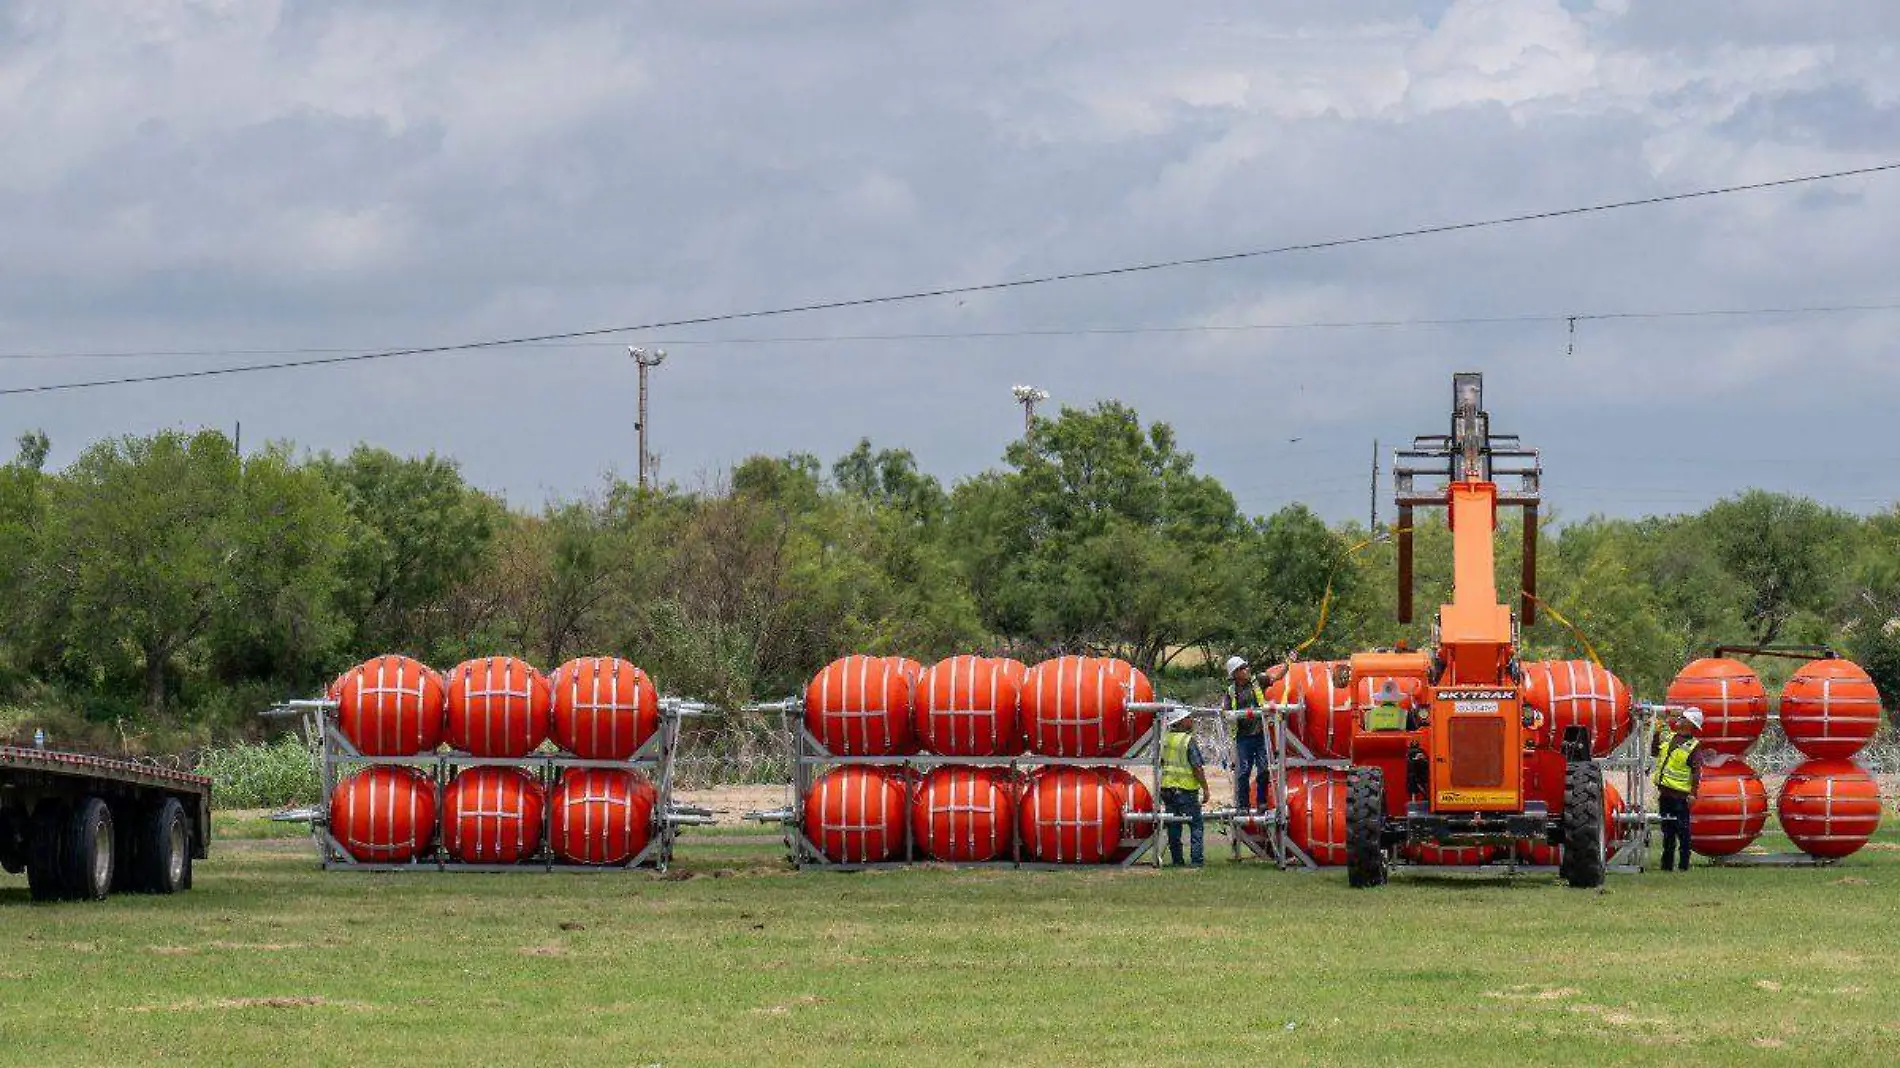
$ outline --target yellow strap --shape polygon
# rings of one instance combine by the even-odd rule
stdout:
[[[1542,608],[1556,621],[1570,631],[1581,645],[1592,663],[1599,667],[1604,666],[1593,645],[1581,629],[1548,603],[1527,590],[1523,590],[1523,595]]]
[[[1334,589],[1334,580],[1340,565],[1379,540],[1380,536],[1374,535],[1357,543],[1335,558],[1329,570],[1316,625],[1311,635],[1292,650],[1295,656],[1305,651],[1319,639],[1328,620]],[[1412,528],[1388,528],[1389,535],[1411,530]]]

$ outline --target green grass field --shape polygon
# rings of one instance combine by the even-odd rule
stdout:
[[[83,905],[29,906],[23,879],[0,877],[0,1064],[555,1065],[868,1064],[1570,1064],[1890,1064],[1900,1057],[1900,838],[1890,832],[1847,864],[1831,869],[1719,870],[1614,877],[1603,893],[1566,890],[1546,881],[1405,880],[1377,892],[1349,892],[1342,874],[1297,875],[1216,859],[1206,871],[788,873],[776,848],[709,837],[683,840],[673,876],[322,874],[306,839],[219,840],[190,894]],[[267,834],[269,823],[223,819],[226,835]]]

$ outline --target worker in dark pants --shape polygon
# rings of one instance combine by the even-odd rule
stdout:
[[[1224,707],[1233,717],[1235,754],[1233,770],[1235,793],[1235,808],[1239,810],[1266,810],[1270,808],[1264,716],[1266,701],[1262,688],[1254,678],[1249,663],[1241,656],[1231,656],[1224,665],[1230,681],[1224,697]]]
[[[1658,722],[1651,741],[1652,753],[1656,760],[1654,777],[1658,792],[1658,807],[1662,820],[1663,849],[1662,864],[1663,871],[1688,870],[1691,851],[1691,806],[1699,785],[1703,756],[1697,739],[1705,719],[1700,708],[1689,707],[1670,720]]]
[[[1198,868],[1204,865],[1204,827],[1201,812],[1210,795],[1203,757],[1193,735],[1191,715],[1184,711],[1171,712],[1163,742],[1160,794],[1164,810],[1171,816],[1189,817],[1191,866]],[[1182,822],[1171,821],[1166,825],[1171,862],[1176,866],[1183,865]]]

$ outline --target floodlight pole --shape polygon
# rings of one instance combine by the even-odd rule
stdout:
[[[636,424],[638,457],[638,487],[643,492],[649,488],[650,456],[647,446],[648,374],[650,368],[656,367],[664,361],[667,353],[662,349],[647,349],[629,346],[628,353],[638,366],[638,395]]]
[[[1048,399],[1050,395],[1048,391],[1037,387],[1026,385],[1017,385],[1012,388],[1012,392],[1016,399],[1024,408],[1024,436],[1027,437],[1033,430],[1034,409],[1037,403]]]

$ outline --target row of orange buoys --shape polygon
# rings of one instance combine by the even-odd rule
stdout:
[[[924,773],[901,767],[838,766],[817,778],[805,798],[802,829],[807,839],[831,862],[865,865],[913,858],[965,864],[1017,860],[1065,864],[1113,863],[1126,859],[1153,830],[1153,822],[1139,817],[1154,812],[1154,801],[1146,784],[1122,768],[1062,765],[1022,772],[1003,767],[943,766]],[[905,856],[907,834],[913,856]]]
[[[330,797],[330,834],[356,861],[368,863],[408,863],[427,858],[434,848],[439,827],[441,852],[449,859],[464,864],[514,865],[536,858],[545,837],[552,855],[567,863],[581,865],[622,865],[643,851],[651,837],[657,794],[644,777],[630,770],[599,768],[564,768],[549,791],[529,772],[515,767],[479,766],[461,769],[442,789],[439,804],[434,780],[424,772],[407,766],[371,765],[341,780]]]
[[[440,746],[477,756],[507,758],[526,756],[551,739],[561,748],[586,759],[626,760],[659,729],[659,691],[642,669],[616,657],[583,657],[566,662],[548,676],[519,658],[501,656],[470,659],[442,674],[407,656],[389,655],[373,658],[343,673],[330,685],[328,696],[337,702],[337,727],[363,756],[410,756],[437,751]]]
[[[1153,714],[1134,707],[1154,699],[1147,676],[1122,659],[1066,655],[1028,666],[1012,659],[966,655],[949,657],[928,668],[905,658],[851,655],[828,664],[806,686],[803,708],[805,730],[830,754],[842,756],[900,756],[923,752],[949,756],[993,757],[1030,753],[1053,757],[1093,758],[1121,756],[1153,727]]]
[[[1789,773],[1773,806],[1781,827],[1798,848],[1812,856],[1831,859],[1849,855],[1864,846],[1878,826],[1882,810],[1877,781],[1853,759],[1872,740],[1883,715],[1879,693],[1871,677],[1856,663],[1835,656],[1808,661],[1790,677],[1779,695],[1779,723],[1791,743],[1808,758]],[[1692,840],[1695,851],[1711,857],[1732,856],[1749,847],[1765,828],[1770,807],[1767,786],[1743,757],[1767,728],[1770,698],[1758,675],[1746,663],[1722,656],[1691,661],[1667,689],[1667,704],[1699,707],[1705,716],[1701,743],[1716,755],[1703,766],[1700,788],[1692,806]]]

